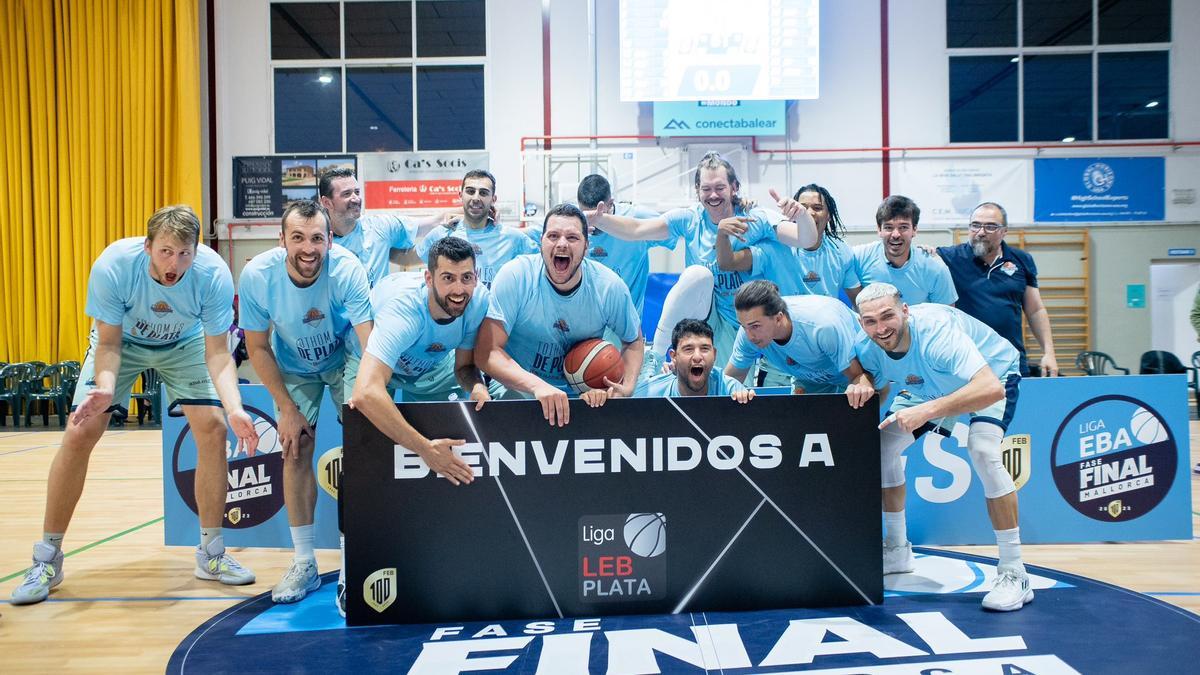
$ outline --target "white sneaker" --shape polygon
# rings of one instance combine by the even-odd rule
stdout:
[[[902,545],[883,545],[883,575],[909,573],[915,571],[915,565],[911,542],[906,542]]]
[[[344,567],[339,571],[339,575],[336,588],[336,597],[335,595],[337,609],[339,614],[342,618],[346,618],[346,602],[345,597],[346,591],[345,574]]]
[[[300,601],[309,593],[318,589],[322,583],[317,568],[316,561],[311,559],[294,560],[282,579],[272,590],[271,595],[273,603],[292,603]]]
[[[1022,566],[1003,566],[997,568],[997,575],[993,587],[984,597],[982,601],[983,608],[995,611],[1013,611],[1021,609],[1024,605],[1032,601],[1034,596],[1028,575]]]
[[[22,582],[12,592],[11,601],[13,605],[24,605],[42,602],[48,597],[50,590],[60,584],[63,578],[62,565],[64,556],[62,551],[44,542],[36,542],[33,549],[32,566],[28,569]]]
[[[241,565],[236,560],[226,553],[219,539],[209,543],[209,550],[198,546],[195,551],[196,565],[194,575],[198,578],[208,580],[215,580],[227,585],[245,585],[254,583],[255,579],[254,573]]]

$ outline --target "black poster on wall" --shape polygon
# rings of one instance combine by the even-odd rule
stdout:
[[[302,199],[317,199],[317,179],[321,172],[329,168],[343,166],[356,171],[356,157],[352,155],[271,155],[273,156],[233,157],[234,217],[242,219],[269,218],[279,218],[290,202]]]
[[[855,605],[882,602],[879,446],[877,402],[853,411],[842,396],[762,396],[743,406],[726,398],[616,399],[597,410],[573,400],[570,425],[550,428],[535,401],[494,401],[476,413],[471,403],[400,404],[404,417],[427,437],[465,439],[456,451],[475,468],[476,480],[459,488],[432,474],[416,454],[391,442],[357,411],[346,409],[343,451],[348,621],[350,625]]]

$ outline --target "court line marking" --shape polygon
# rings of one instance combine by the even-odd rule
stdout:
[[[780,516],[800,534],[805,540],[864,600],[870,606],[877,605],[849,577],[770,497],[738,465],[734,470],[746,480]],[[671,397],[664,399],[675,408],[683,418],[689,422],[707,441],[712,442],[712,438],[689,416],[685,413]]]
[[[64,552],[64,558],[72,556],[136,531],[140,530],[146,527],[164,521],[164,515],[141,524],[80,547],[69,552]],[[24,575],[29,569],[28,567],[17,572],[11,574],[0,579],[0,583],[4,583],[11,580]]]
[[[532,546],[497,474],[493,478],[517,527],[522,539],[556,611],[559,618],[564,618],[563,612],[549,584],[541,565],[534,552]],[[460,402],[459,407],[467,423],[475,437],[475,441],[481,446],[481,452],[491,467],[491,459],[470,415],[466,402]]]
[[[0,456],[14,455],[52,447],[60,447],[62,443],[56,443],[54,444],[48,444],[4,452],[0,452]]]

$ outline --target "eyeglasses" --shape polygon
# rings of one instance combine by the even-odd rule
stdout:
[[[982,230],[989,234],[998,232],[1006,226],[996,223],[990,223],[971,222],[968,226],[970,231],[975,232]]]

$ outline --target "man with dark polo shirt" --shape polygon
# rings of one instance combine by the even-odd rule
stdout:
[[[1030,373],[1023,338],[1021,316],[1023,310],[1027,316],[1030,327],[1044,354],[1040,363],[1042,376],[1058,376],[1058,369],[1048,313],[1042,301],[1038,287],[1036,266],[1030,254],[1003,242],[1008,229],[1006,212],[998,203],[984,202],[975,208],[968,227],[970,234],[968,242],[952,247],[938,247],[937,252],[949,268],[958,296],[957,307],[990,327],[1013,344],[1020,353],[1020,369],[1023,376]]]

